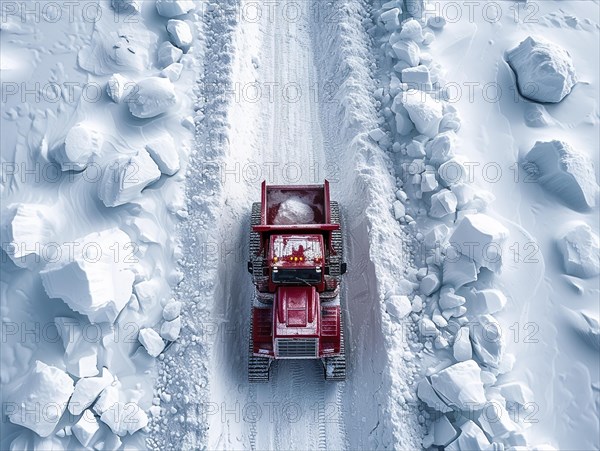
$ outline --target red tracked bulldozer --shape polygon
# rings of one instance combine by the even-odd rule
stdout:
[[[346,271],[346,264],[343,259],[343,240],[338,203],[330,200],[329,182],[325,180],[323,185],[282,186],[262,184],[261,201],[252,205],[248,270],[252,276],[255,287],[250,326],[248,376],[250,382],[268,382],[271,362],[277,359],[320,359],[324,366],[325,380],[345,381],[346,367],[342,314],[339,296],[341,277]]]

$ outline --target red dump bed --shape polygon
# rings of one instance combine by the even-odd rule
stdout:
[[[329,182],[325,181],[323,185],[298,185],[294,186],[276,185],[271,185],[267,186],[265,181],[262,183],[261,206],[261,224],[253,227],[253,230],[257,232],[264,232],[294,230],[337,230],[340,224],[331,224],[330,217],[330,205]],[[304,204],[308,205],[312,210],[312,220],[306,223],[286,224],[278,224],[276,220],[281,204],[290,199],[297,200]]]

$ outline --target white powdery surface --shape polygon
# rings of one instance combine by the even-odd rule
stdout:
[[[151,118],[166,112],[177,103],[177,99],[174,87],[169,79],[160,77],[152,77],[139,81],[134,92],[128,101],[129,109],[132,115],[139,118]]]
[[[444,401],[460,410],[461,409],[466,410],[483,406],[486,401],[485,393],[481,379],[481,370],[475,361],[471,360],[457,363],[431,376],[431,384],[434,389]]]
[[[460,253],[476,262],[478,266],[485,267],[493,271],[499,271],[502,265],[502,254],[504,243],[509,234],[508,230],[496,220],[485,214],[479,213],[478,214],[466,215],[456,228],[450,239],[451,245]]]
[[[140,197],[143,189],[160,178],[161,172],[158,166],[146,150],[140,150],[137,155],[133,156],[122,155],[110,164],[97,187],[98,196],[107,207],[115,207],[132,201]]]
[[[587,224],[581,223],[575,225],[560,239],[556,242],[563,258],[564,268],[567,274],[582,278],[590,278],[600,274],[600,247],[599,238]]]
[[[542,142],[538,141],[525,157],[524,166],[529,173],[538,178],[538,182],[572,208],[579,209],[588,209],[596,206],[599,188],[595,178],[593,162],[584,154],[577,151],[565,141],[554,140],[549,142]]]
[[[402,104],[407,111],[418,132],[432,138],[438,134],[441,121],[443,117],[443,111],[442,104],[427,93],[412,89],[402,94]]]
[[[32,369],[28,374],[18,390],[13,394],[12,398],[14,411],[8,415],[12,423],[20,425],[30,429],[43,437],[49,436],[54,430],[67,406],[68,401],[74,389],[73,380],[63,371],[55,367],[47,365],[40,361],[36,361]]]
[[[128,267],[126,260],[128,246],[131,242],[130,236],[116,227],[99,233],[92,233],[80,239],[74,251],[70,252],[65,248],[60,261],[50,264],[40,273],[44,287],[49,297],[63,299],[73,310],[88,316],[91,322],[113,322],[131,297],[134,274]]]
[[[298,197],[291,197],[280,204],[277,214],[273,222],[277,225],[311,224],[314,220],[314,213],[311,206]]]
[[[515,48],[507,52],[507,58],[508,62],[516,74],[520,93],[525,97],[535,101],[553,103],[557,103],[570,93],[577,80],[574,66],[569,53],[558,45],[530,36],[523,41]]]
[[[52,218],[55,216],[51,207],[39,204],[32,204],[21,203],[17,204],[11,204],[2,210],[2,219],[1,232],[2,248],[16,265],[23,268],[33,266],[43,262],[42,255],[48,258],[54,258],[54,255],[48,255],[49,247],[42,251],[42,246],[52,241],[55,235],[55,228]]]

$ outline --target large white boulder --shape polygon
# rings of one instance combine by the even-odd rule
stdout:
[[[402,104],[407,111],[411,120],[414,124],[419,133],[426,135],[430,138],[434,138],[439,133],[439,126],[443,116],[443,112],[442,103],[432,97],[427,92],[411,89],[402,94]]]
[[[417,396],[431,408],[443,413],[453,411],[440,397],[433,388],[430,382],[427,378],[423,378],[417,385]]]
[[[477,268],[475,263],[472,259],[462,255],[454,255],[451,257],[445,257],[443,264],[443,279],[444,283],[450,285],[456,289],[457,289],[469,283],[477,280]]]
[[[100,154],[104,140],[102,135],[95,127],[93,123],[78,123],[68,131],[65,139],[64,146],[58,148],[57,152],[53,155],[55,161],[60,164],[63,171],[74,170],[80,171],[86,168],[92,160],[94,156]]]
[[[98,361],[99,344],[85,335],[81,322],[73,318],[65,317],[55,317],[54,322],[65,349],[64,362],[68,373],[78,378],[85,378],[95,376],[99,373],[97,365]],[[87,334],[91,334],[88,330]]]
[[[174,87],[169,79],[160,77],[150,77],[138,82],[128,101],[129,109],[132,115],[138,118],[151,118],[167,112],[171,108],[177,103],[177,99]]]
[[[159,14],[164,17],[170,18],[175,17],[186,14],[194,8],[194,0],[156,0],[156,7]]]
[[[468,327],[465,326],[460,328],[455,337],[455,340],[453,346],[453,356],[458,362],[467,361],[472,358],[472,348],[470,338],[470,332]]]
[[[392,44],[392,49],[397,59],[401,61],[406,63],[409,67],[414,67],[418,65],[420,61],[420,50],[418,45],[414,41],[410,40],[400,39]]]
[[[433,218],[440,219],[453,214],[456,212],[457,204],[457,199],[454,193],[447,189],[443,189],[431,196],[431,206],[429,210],[429,215]]]
[[[176,47],[168,41],[166,41],[159,45],[158,50],[158,62],[161,67],[166,67],[178,62],[181,58],[183,54],[182,50]]]
[[[100,429],[100,425],[97,419],[91,410],[86,410],[78,421],[73,425],[72,430],[73,435],[78,439],[82,446],[87,448],[91,443],[95,435]]]
[[[570,54],[560,46],[538,38],[534,38],[530,36],[513,49],[507,52],[507,60],[517,77],[517,81],[520,93],[525,97],[535,101],[542,102],[557,103],[570,93],[577,80],[575,69]]]
[[[504,354],[505,344],[501,326],[493,316],[489,315],[482,315],[472,322],[471,339],[475,355],[480,362],[487,367],[497,369],[500,365]]]
[[[409,298],[404,295],[391,295],[386,297],[386,311],[396,319],[400,320],[404,318],[410,314],[412,310],[412,305]]]
[[[2,248],[16,265],[23,268],[39,265],[55,258],[56,254],[54,246],[46,246],[55,239],[55,224],[53,220],[55,213],[51,206],[39,204],[16,203],[8,205],[2,212],[2,220],[0,233]]]
[[[131,240],[126,233],[117,228],[113,228],[97,233],[90,234],[77,241],[77,246],[72,246],[73,250],[65,249],[60,260],[47,266],[40,273],[43,285],[49,297],[63,299],[71,309],[87,316],[91,322],[113,322],[131,297],[134,274],[129,268],[127,258]],[[119,251],[116,256],[115,247]]]
[[[169,341],[173,341],[177,340],[180,334],[181,328],[181,319],[182,318],[178,317],[172,320],[163,322],[161,326],[160,332],[160,336],[165,340]]]
[[[490,449],[491,444],[485,434],[477,424],[470,420],[468,420],[460,427],[461,432],[458,438],[444,449],[450,451],[463,451],[486,450]]]
[[[58,368],[47,365],[40,361],[36,361],[32,368],[25,377],[23,382],[12,396],[10,406],[6,406],[9,419],[12,423],[23,426],[33,431],[42,437],[46,437],[52,434],[64,412],[74,388],[73,380],[63,371]]]
[[[144,188],[158,180],[161,175],[161,171],[155,162],[146,150],[141,150],[135,155],[121,155],[110,164],[106,169],[100,182],[97,187],[98,198],[108,207],[113,207],[125,204],[139,198]]]
[[[492,314],[501,311],[507,303],[507,299],[503,292],[497,289],[484,289],[475,292],[474,300],[469,305],[469,310],[470,314]]]
[[[471,360],[457,363],[431,376],[431,384],[434,389],[444,401],[460,410],[476,409],[481,407],[486,403],[486,399],[482,381],[481,380],[481,370],[475,361]]]
[[[493,271],[499,271],[502,265],[502,255],[505,241],[509,234],[508,230],[496,220],[487,215],[480,213],[475,214],[466,215],[456,228],[450,239],[453,248],[465,256],[471,259],[480,267],[485,267]]]
[[[586,209],[596,207],[599,187],[596,181],[593,162],[584,154],[577,151],[565,141],[554,140],[549,142],[542,142],[538,141],[525,157],[524,167],[541,185],[561,199],[569,206],[576,209]]]
[[[79,415],[93,403],[103,390],[113,382],[114,378],[107,368],[103,368],[102,376],[98,377],[85,377],[77,381],[73,394],[69,402],[68,408],[70,413],[76,416]]]
[[[167,31],[169,35],[171,42],[177,47],[185,51],[190,47],[193,41],[193,35],[190,27],[188,23],[184,21],[175,19],[170,19],[167,24]]]
[[[393,8],[384,12],[379,16],[384,25],[384,28],[388,31],[393,31],[397,30],[400,26],[400,18],[401,10],[398,8]]]
[[[111,100],[116,103],[120,103],[129,96],[134,88],[135,83],[129,80],[120,74],[116,73],[111,76],[108,81],[106,87],[107,93]]]
[[[290,197],[281,203],[279,207],[275,218],[274,219],[274,224],[279,225],[310,224],[314,222],[314,213],[312,207],[299,197]]]
[[[144,328],[140,330],[138,338],[139,341],[144,347],[150,356],[157,357],[163,350],[165,346],[164,342],[158,333],[154,330],[150,328]]]
[[[170,135],[165,134],[147,144],[146,149],[162,173],[170,176],[175,174],[180,168],[180,159],[174,141]]]
[[[432,165],[440,165],[451,159],[454,155],[454,149],[456,148],[458,139],[454,131],[447,131],[437,135],[430,141],[425,146],[426,153]]]

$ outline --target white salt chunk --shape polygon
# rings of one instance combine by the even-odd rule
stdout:
[[[424,172],[421,177],[421,192],[425,193],[434,191],[438,186],[438,184],[435,172]]]
[[[180,316],[181,308],[181,302],[172,300],[164,306],[162,316],[163,314],[163,319],[167,321],[171,321]]]
[[[113,382],[114,378],[107,368],[103,368],[102,376],[98,377],[90,377],[82,378],[76,383],[74,391],[68,406],[70,413],[76,416],[81,414],[86,409],[94,402],[101,392]]]
[[[410,301],[408,297],[404,295],[392,295],[386,298],[386,309],[388,313],[398,319],[402,319],[406,317],[412,310],[412,306]]]
[[[577,77],[570,54],[560,46],[538,38],[534,38],[530,36],[513,49],[507,52],[507,60],[517,77],[517,82],[521,95],[529,99],[540,102],[558,103],[569,94],[577,81]]]
[[[120,74],[117,73],[112,75],[108,80],[106,88],[108,96],[116,103],[121,103],[132,91],[135,85],[134,82],[130,81]]]
[[[509,382],[499,385],[500,393],[507,401],[515,402],[523,406],[533,402],[534,398],[533,393],[530,388],[521,382],[513,381],[515,382]]]
[[[443,263],[443,281],[457,289],[466,284],[477,280],[477,270],[475,262],[471,259],[462,255],[451,258],[446,258]]]
[[[175,17],[186,14],[194,8],[194,4],[193,0],[156,0],[156,7],[159,14],[164,17],[169,18]]]
[[[419,66],[407,68],[402,71],[402,83],[405,83],[409,88],[426,91],[432,88],[430,75],[428,67],[420,64]]]
[[[108,166],[97,188],[98,198],[108,207],[113,207],[125,204],[139,198],[144,188],[158,180],[161,175],[160,169],[146,150],[140,150],[137,155],[132,156],[128,155],[121,155]]]
[[[394,8],[383,12],[380,16],[380,18],[384,24],[385,29],[388,31],[393,31],[397,30],[400,26],[400,22],[399,17],[401,12],[399,8]]]
[[[479,423],[484,431],[491,437],[504,437],[517,430],[517,426],[513,421],[510,415],[501,401],[494,400],[490,402],[488,407],[482,411],[479,417]]]
[[[452,286],[444,285],[440,291],[440,298],[438,302],[441,309],[444,310],[460,306],[465,303],[465,297],[461,296],[455,294],[455,290]]]
[[[170,321],[165,321],[161,326],[160,332],[160,336],[165,340],[169,341],[173,341],[177,340],[180,334],[181,326],[181,319],[182,318],[178,317]]]
[[[459,362],[470,360],[472,357],[472,350],[468,327],[461,327],[455,336],[455,340],[453,346],[453,355],[455,359]]]
[[[486,401],[483,385],[480,376],[481,370],[475,361],[471,360],[457,363],[431,376],[431,383],[433,387],[443,400],[461,410],[466,410],[480,407],[484,405]]]
[[[119,400],[119,394],[120,382],[115,379],[115,380],[102,391],[96,403],[94,404],[93,409],[99,416],[110,408],[114,406]]]
[[[483,431],[472,420],[468,420],[460,427],[461,431],[460,436],[445,449],[449,451],[483,450],[490,449],[491,444]]]
[[[65,349],[64,359],[67,372],[74,376],[79,378],[96,376],[99,372],[97,367],[98,349],[98,344],[93,342],[85,336],[83,328],[79,321],[72,318],[64,317],[55,317],[54,322]]]
[[[420,290],[422,294],[428,296],[432,294],[439,289],[440,285],[440,281],[438,276],[434,273],[429,274],[422,279],[420,285]]]
[[[434,440],[433,439],[433,444],[437,446],[447,446],[451,442],[457,437],[457,432],[448,419],[444,414],[437,420],[432,423]]]
[[[38,360],[25,377],[22,383],[12,396],[11,412],[7,414],[12,423],[23,426],[33,431],[42,437],[46,437],[53,433],[67,406],[68,401],[74,389],[73,380],[63,371],[58,368],[48,365]]]
[[[565,272],[570,275],[581,278],[589,278],[597,276],[600,272],[600,245],[599,238],[586,223],[576,223],[561,239],[557,240],[558,249],[562,255]]]
[[[410,19],[403,23],[400,33],[400,37],[403,39],[412,40],[420,44],[423,40],[423,32],[421,24],[417,20],[413,19]]]
[[[500,290],[494,289],[485,289],[476,292],[475,296],[474,307],[472,313],[478,314],[483,313],[492,314],[501,311],[507,303],[507,298]]]
[[[478,266],[487,268],[493,271],[500,270],[502,263],[502,253],[505,241],[509,234],[508,230],[496,220],[485,214],[478,213],[466,215],[456,228],[450,239],[450,242],[454,249],[476,262]]]
[[[471,337],[474,353],[478,359],[484,365],[489,368],[499,368],[504,352],[505,345],[501,327],[497,320],[492,315],[480,315],[474,322],[474,326],[471,332]]]
[[[161,67],[166,67],[178,62],[181,58],[183,54],[182,50],[174,46],[170,42],[166,41],[159,45],[158,50],[158,62]]]
[[[576,150],[564,141],[555,140],[548,142],[542,142],[538,141],[525,157],[524,166],[525,170],[535,177],[540,184],[558,197],[570,207],[576,209],[588,209],[596,206],[598,197],[599,187],[596,181],[593,162],[583,153]]]
[[[99,155],[104,141],[102,134],[94,128],[94,124],[88,123],[79,123],[70,129],[67,134],[65,140],[64,147],[60,148],[54,156],[55,161],[60,164],[63,171],[74,170],[79,171],[85,169],[95,155]]]
[[[138,82],[135,90],[129,99],[128,103],[129,109],[132,115],[138,118],[151,118],[166,112],[178,102],[173,84],[168,79],[159,77],[150,77]]]
[[[452,411],[446,403],[445,404],[435,391],[427,378],[423,378],[417,385],[417,396],[431,408],[443,413]]]
[[[400,61],[404,61],[411,67],[418,66],[420,59],[420,50],[418,46],[414,41],[406,40],[399,40],[392,45],[392,49],[395,55]]]
[[[166,67],[161,71],[160,75],[169,79],[171,82],[175,82],[179,80],[183,69],[183,64],[179,63],[172,63]]]
[[[55,239],[55,226],[52,219],[55,215],[54,209],[49,206],[38,204],[17,203],[8,205],[2,212],[2,223],[1,228],[2,248],[16,265],[23,268],[33,267],[55,257],[54,253],[50,253],[46,245]]]
[[[95,434],[99,431],[100,427],[99,423],[92,411],[86,410],[82,416],[72,428],[73,435],[75,436],[84,447],[88,447],[92,441]]]
[[[174,141],[170,135],[165,134],[146,145],[146,149],[162,173],[170,176],[175,174],[180,168],[180,160]]]
[[[312,207],[300,198],[298,197],[290,197],[281,203],[278,209],[277,214],[273,222],[277,225],[312,224],[314,220],[314,213]]]
[[[164,350],[165,344],[158,333],[154,330],[150,328],[142,328],[139,333],[138,339],[147,351],[150,356],[156,357]]]
[[[402,104],[407,111],[411,120],[414,124],[419,133],[423,134],[433,139],[438,134],[440,123],[443,117],[443,110],[441,102],[434,99],[429,94],[422,91],[412,89],[400,94],[402,97]]]
[[[131,240],[127,234],[118,228],[114,228],[97,233],[92,233],[76,241],[79,245],[73,253],[63,251],[61,260],[48,266],[40,272],[43,285],[49,297],[63,299],[71,309],[87,316],[91,322],[113,322],[131,297],[134,274],[129,268],[123,257],[115,258],[115,245],[120,249],[126,249]]]
[[[433,218],[440,219],[452,214],[456,212],[457,205],[457,201],[456,197],[452,191],[444,189],[434,194],[431,198],[431,206],[429,212],[429,216]]]
[[[172,19],[167,22],[167,31],[170,37],[171,42],[177,47],[185,51],[190,47],[193,41],[193,37],[192,32],[190,27],[187,22],[180,20]]]
[[[417,141],[413,140],[410,144],[408,144],[406,148],[408,156],[414,158],[421,158],[425,156],[426,154],[423,144],[419,141]]]
[[[452,131],[448,131],[436,135],[425,147],[427,155],[430,159],[430,163],[433,165],[440,165],[451,159],[454,155],[454,150],[457,144],[457,135]]]
[[[394,200],[392,207],[393,207],[394,217],[397,220],[399,220],[405,216],[406,212],[404,204],[398,200],[396,200],[395,202]]]

